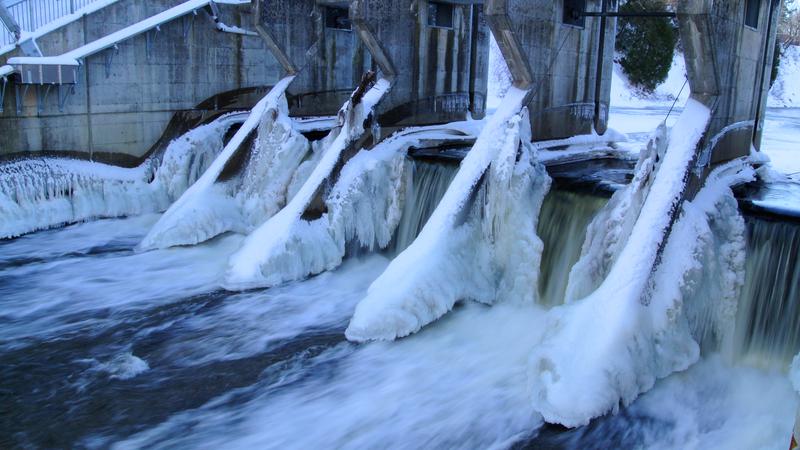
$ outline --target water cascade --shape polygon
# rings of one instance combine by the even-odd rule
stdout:
[[[191,130],[170,143],[162,154],[153,155],[137,167],[129,169],[95,162],[62,158],[34,158],[15,161],[0,165],[0,239],[17,236],[34,231],[90,219],[126,216],[165,210],[189,188],[206,170],[222,148],[225,132],[238,120],[235,115],[228,115]]]
[[[409,246],[418,235],[442,198],[457,172],[457,165],[445,163],[433,163],[415,159],[412,164],[410,176],[413,181],[407,184],[403,212],[395,234],[393,250],[395,254],[399,254]]]
[[[794,222],[780,222],[760,217],[747,217],[747,231],[748,251],[744,281],[737,318],[735,346],[735,358],[753,365],[771,367],[782,370],[800,349],[800,262],[800,225]]]
[[[593,195],[560,190],[553,188],[545,199],[541,211],[538,228],[538,234],[544,242],[539,281],[539,303],[548,306],[556,306],[564,302],[570,270],[580,258],[582,245],[588,227],[593,218],[604,206],[609,201],[605,198]]]

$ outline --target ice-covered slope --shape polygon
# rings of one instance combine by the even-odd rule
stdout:
[[[470,299],[490,304],[501,299],[525,303],[534,301],[542,244],[535,232],[539,208],[551,182],[542,165],[536,161],[535,149],[530,143],[529,120],[520,111],[527,92],[511,87],[498,110],[488,121],[438,206],[416,240],[392,262],[385,272],[370,286],[367,296],[360,302],[346,331],[347,339],[358,341],[381,339],[393,339],[411,334],[448,312],[457,301]]]
[[[161,158],[152,157],[136,168],[128,169],[89,161],[55,158],[30,158],[0,165],[0,239],[12,237],[38,230],[94,218],[127,216],[164,210],[188,188],[208,167],[222,148],[225,132],[237,120],[229,116],[224,116],[209,124],[193,129],[170,143]]]
[[[242,248],[231,257],[226,277],[226,286],[232,289],[243,289],[252,287],[273,285],[277,282],[272,276],[269,264],[270,260],[287,251],[294,241],[310,234],[296,228],[309,227],[309,222],[301,219],[303,214],[315,198],[320,194],[325,182],[329,181],[341,159],[343,152],[366,132],[363,125],[390,87],[390,81],[380,78],[363,96],[359,101],[354,101],[355,93],[340,111],[341,127],[326,138],[324,148],[319,160],[306,180],[285,207],[253,231],[244,242]],[[324,270],[324,258],[318,258],[318,255],[328,255],[336,251],[331,248],[317,248],[308,254],[300,256],[307,259],[300,264],[314,273]]]
[[[660,243],[665,237],[674,208],[678,207],[684,186],[684,177],[698,142],[709,119],[710,111],[700,103],[690,99],[671,134],[667,150],[632,229],[605,279],[596,290],[585,298],[566,305],[555,313],[544,341],[532,351],[530,362],[533,401],[547,421],[570,426],[578,426],[632,401],[641,393],[651,388],[656,379],[686,368],[698,358],[698,348],[682,310],[682,303],[694,284],[689,278],[698,265],[699,257],[707,251],[709,223],[716,221],[726,225],[721,232],[733,236],[728,253],[715,249],[721,259],[719,276],[735,278],[743,254],[742,223],[736,212],[735,203],[728,185],[754,176],[750,166],[723,167],[709,177],[705,186],[693,202],[684,204],[683,214],[673,229],[663,255],[663,262],[651,276]],[[719,307],[727,308],[732,286]],[[608,250],[597,246],[601,253],[590,256],[601,259]],[[603,229],[593,229],[593,233],[603,233]],[[627,189],[638,189],[636,183]],[[685,248],[695,242],[694,248]]]
[[[289,115],[284,92],[294,77],[286,77],[279,82],[252,109],[247,119],[206,172],[179,200],[172,205],[145,237],[139,247],[144,249],[196,244],[228,231],[246,233],[276,213],[286,202],[287,192],[292,176],[309,151],[309,143],[294,127]],[[243,144],[248,135],[258,127],[257,137],[242,169],[234,176],[225,180],[219,180],[225,168],[238,152],[246,152]]]

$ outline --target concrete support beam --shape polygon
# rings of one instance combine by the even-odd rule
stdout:
[[[712,109],[712,117],[707,132],[707,147],[703,163],[714,164],[749,154],[751,145],[757,149],[760,145],[763,114],[765,108],[780,5],[780,0],[683,0],[678,3],[677,16],[692,96]],[[748,5],[751,9],[748,17]]]

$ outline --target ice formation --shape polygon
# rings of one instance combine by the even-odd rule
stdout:
[[[12,237],[38,230],[94,218],[127,216],[164,210],[201,176],[221,149],[225,133],[237,118],[229,115],[194,129],[171,142],[162,155],[156,155],[135,168],[128,169],[94,162],[61,158],[34,158],[15,161],[0,165],[0,239]]]
[[[323,192],[326,182],[331,182],[346,150],[368,131],[363,128],[374,108],[391,86],[388,80],[380,79],[356,103],[353,96],[340,110],[341,127],[335,130],[326,138],[322,152],[305,182],[297,190],[295,183],[289,188],[291,199],[285,207],[253,231],[247,238],[240,249],[230,259],[225,281],[226,287],[233,289],[243,289],[277,284],[288,273],[292,279],[301,277],[306,273],[317,273],[325,269],[325,264],[331,260],[330,255],[338,251],[330,240],[316,240],[313,245],[306,244],[301,247],[297,241],[323,235],[322,231],[313,228],[323,226],[325,222],[309,222],[301,218],[311,204]],[[281,277],[273,275],[271,261],[293,266],[283,268]],[[288,253],[292,247],[306,249],[303,254],[291,256],[288,260],[279,256]],[[311,167],[307,166],[297,173],[302,173]],[[394,208],[386,204],[387,209]]]
[[[488,304],[503,300],[531,304],[535,299],[542,243],[535,232],[539,209],[551,182],[541,164],[537,162],[534,148],[530,143],[530,132],[526,113],[519,114],[526,92],[511,87],[502,106],[487,123],[437,208],[415,241],[393,261],[384,273],[370,286],[367,296],[360,302],[346,331],[347,338],[354,341],[389,340],[408,335],[445,314],[459,301],[469,299]]]
[[[256,104],[245,122],[202,177],[176,202],[165,213],[140,244],[141,249],[162,248],[178,245],[190,245],[203,242],[227,231],[233,231],[245,234],[276,213],[286,202],[289,185],[296,170],[308,153],[310,146],[304,136],[295,130],[290,118],[284,92],[293,77],[286,77],[274,86],[267,95]],[[244,142],[248,135],[257,128],[257,136],[241,170],[231,177],[222,176],[238,152],[245,152]]]
[[[627,187],[614,193],[608,204],[592,221],[588,228],[580,259],[573,267],[570,272],[565,301],[568,302],[585,297],[595,290],[606,277],[626,243],[625,237],[629,236],[650,190],[651,184],[663,158],[667,143],[666,126],[661,124],[651,138],[646,147],[640,153],[640,158],[634,170],[634,177]]]
[[[709,119],[709,109],[694,100],[689,100],[670,137],[668,146],[630,232],[619,233],[625,221],[612,221],[608,231],[593,226],[589,233],[617,233],[618,238],[592,237],[619,245],[615,239],[628,237],[613,260],[604,281],[587,297],[562,306],[556,311],[541,344],[534,349],[529,362],[532,400],[548,422],[574,426],[586,424],[592,419],[631,402],[641,393],[651,388],[656,379],[689,367],[699,357],[699,348],[692,331],[704,327],[695,323],[710,316],[690,313],[703,311],[704,307],[685,303],[712,300],[694,297],[698,284],[705,284],[702,265],[713,257],[716,273],[707,276],[718,278],[710,320],[719,334],[723,334],[731,323],[739,287],[737,279],[743,269],[744,253],[743,222],[737,211],[729,186],[753,178],[754,171],[742,160],[720,168],[709,176],[704,187],[692,202],[684,202],[681,216],[672,229],[663,253],[663,263],[653,272],[660,242],[665,239],[673,209],[679,205],[687,171],[695,149]],[[584,247],[598,259],[614,253],[600,245]],[[630,196],[642,187],[634,182],[623,196]],[[652,150],[643,154],[639,169],[653,156]],[[619,209],[619,200],[608,209]]]

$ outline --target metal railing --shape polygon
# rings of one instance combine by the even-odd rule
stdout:
[[[102,0],[12,0],[5,2],[5,5],[11,15],[17,22],[23,32],[32,32],[56,20],[73,13],[89,5]],[[16,39],[13,33],[4,26],[0,35],[0,47],[15,43]]]

